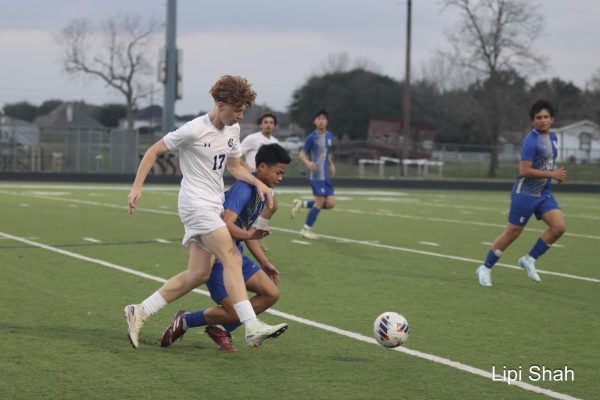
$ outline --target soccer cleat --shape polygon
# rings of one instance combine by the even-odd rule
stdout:
[[[209,325],[205,329],[206,332],[211,339],[216,343],[218,347],[224,351],[229,352],[236,352],[239,350],[232,344],[232,338],[230,333],[216,326]]]
[[[252,347],[259,347],[263,341],[270,338],[274,338],[279,336],[286,331],[288,327],[286,323],[279,324],[274,326],[269,325],[259,320],[257,320],[250,324],[245,324],[245,338],[247,343]]]
[[[492,287],[491,274],[491,269],[486,267],[485,265],[482,265],[476,269],[476,274],[478,278],[480,285],[488,287]]]
[[[535,265],[535,261],[531,261],[530,257],[524,256],[519,259],[518,264],[520,267],[526,271],[529,278],[535,282],[541,282],[541,280],[536,270]]]
[[[291,218],[293,219],[297,216],[299,212],[302,207],[302,201],[299,199],[294,199],[291,211]]]
[[[182,338],[185,333],[183,317],[185,316],[185,312],[182,308],[176,312],[176,313],[173,319],[170,324],[166,329],[163,334],[161,341],[161,347],[167,347],[171,345],[176,341]]]
[[[300,236],[306,239],[318,239],[318,235],[313,232],[310,230],[305,229],[301,229],[300,234]]]
[[[124,316],[127,320],[128,328],[127,335],[132,345],[136,350],[139,346],[139,334],[142,327],[145,321],[144,313],[143,309],[141,305],[129,305],[124,308]]]

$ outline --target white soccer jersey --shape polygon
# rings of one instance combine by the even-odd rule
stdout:
[[[190,121],[176,130],[166,134],[163,138],[164,142],[169,150],[179,149],[179,162],[183,177],[179,194],[178,207],[202,207],[206,206],[222,208],[224,197],[224,190],[223,175],[228,157],[241,157],[239,142],[240,127],[237,123],[231,126],[226,126],[221,130],[217,129],[211,122],[207,114]]]
[[[272,136],[270,138],[266,138],[260,131],[249,135],[244,138],[241,143],[241,148],[242,154],[244,158],[245,163],[250,167],[253,173],[256,169],[255,157],[259,149],[262,145],[274,143],[280,143],[276,138]]]

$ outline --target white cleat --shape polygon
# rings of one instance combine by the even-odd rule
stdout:
[[[480,285],[487,287],[491,287],[492,286],[491,275],[491,269],[486,267],[485,265],[482,265],[476,269],[476,274],[478,278]]]
[[[287,330],[288,326],[286,323],[284,323],[272,326],[265,323],[259,320],[257,320],[250,324],[245,324],[245,339],[249,346],[254,347],[259,347],[263,341],[270,338],[274,338],[279,336]]]
[[[142,327],[145,321],[144,312],[141,305],[129,305],[124,308],[124,316],[127,320],[128,328],[127,335],[132,345],[136,350],[139,346],[139,334]]]
[[[312,230],[302,229],[300,232],[300,236],[306,239],[318,239],[318,235],[311,231]]]
[[[527,256],[526,256],[519,258],[518,264],[520,267],[526,271],[529,278],[535,282],[539,283],[541,280],[536,270],[535,265],[535,260]]]
[[[290,216],[291,216],[291,219],[295,219],[295,218],[298,214],[300,211],[302,207],[302,201],[299,199],[295,199],[294,198],[293,203]]]

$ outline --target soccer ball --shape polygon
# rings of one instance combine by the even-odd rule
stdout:
[[[409,326],[407,321],[401,314],[394,312],[385,312],[378,316],[374,322],[374,337],[378,343],[387,348],[394,348],[402,345],[407,341],[409,334]]]

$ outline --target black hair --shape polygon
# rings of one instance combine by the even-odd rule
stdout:
[[[257,125],[260,125],[262,122],[264,118],[268,118],[269,117],[273,119],[276,127],[278,122],[277,119],[277,117],[272,113],[265,113],[261,115],[260,115],[258,119],[257,120]]]
[[[541,110],[546,109],[549,113],[551,117],[554,117],[555,113],[555,112],[554,108],[550,101],[540,99],[536,101],[535,101],[530,108],[529,112],[529,116],[532,121],[534,119],[536,114],[540,112]]]
[[[312,119],[313,120],[322,115],[325,116],[329,121],[329,114],[325,109],[321,109],[315,113]]]
[[[258,167],[262,162],[269,166],[280,163],[288,164],[291,163],[291,158],[287,151],[280,145],[276,143],[262,145],[259,149],[255,157],[256,166]]]

